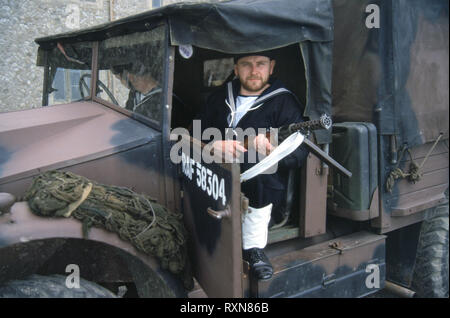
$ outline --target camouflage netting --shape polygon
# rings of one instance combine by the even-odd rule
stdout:
[[[188,262],[186,242],[187,238],[187,233],[184,227],[181,214],[171,212],[146,195],[136,193],[126,188],[99,184],[81,176],[69,172],[49,171],[35,177],[31,186],[25,194],[24,198],[28,203],[33,213],[41,216],[58,217],[74,217],[83,223],[83,236],[87,237],[90,226],[100,227],[118,234],[122,239],[132,243],[139,250],[147,254],[154,256],[160,260],[161,267],[181,277],[186,288],[190,289],[192,285],[192,278]]]

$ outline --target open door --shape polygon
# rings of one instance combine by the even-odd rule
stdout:
[[[193,265],[194,276],[209,297],[243,297],[242,278],[243,267],[242,254],[241,213],[240,180],[240,168],[238,164],[222,163],[206,163],[200,155],[201,149],[201,142],[188,136],[182,135],[181,166],[183,197],[183,208],[186,227],[189,233],[191,258]]]

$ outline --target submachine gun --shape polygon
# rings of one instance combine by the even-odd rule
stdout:
[[[265,171],[275,163],[294,151],[299,146],[303,143],[306,145],[311,152],[328,165],[334,168],[346,177],[351,177],[352,173],[342,166],[316,145],[307,138],[313,130],[322,129],[330,129],[332,125],[332,119],[324,113],[320,118],[308,121],[290,124],[281,127],[277,129],[278,146],[275,150],[256,165],[245,172],[241,176],[241,182],[244,182]],[[268,129],[265,136],[270,140],[273,129]],[[292,144],[290,140],[288,144],[282,143],[287,139],[292,139]],[[245,145],[246,149],[249,141],[245,140]]]
[[[350,178],[353,174],[337,162],[325,152],[307,138],[313,130],[324,129],[330,129],[332,125],[332,119],[328,115],[324,114],[318,119],[303,122],[290,124],[283,126],[278,129],[278,143],[282,142],[292,134],[298,131],[305,135],[303,142],[309,149],[313,153],[321,160],[327,164],[337,169],[341,173]]]

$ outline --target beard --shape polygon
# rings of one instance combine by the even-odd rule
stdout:
[[[265,87],[268,83],[269,79],[267,77],[266,79],[259,77],[247,77],[244,81],[240,81],[243,88],[250,92],[258,92]]]

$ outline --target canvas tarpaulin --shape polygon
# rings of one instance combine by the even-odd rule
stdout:
[[[333,2],[335,26],[334,30],[333,67],[333,120],[341,122],[372,122],[377,126],[378,134],[395,136],[399,147],[405,145],[412,147],[429,142],[434,142],[442,132],[444,139],[448,137],[449,100],[448,89],[448,1],[444,0],[423,1],[419,0],[400,0],[396,1],[386,0],[341,0]],[[365,20],[368,15],[366,9],[369,4],[376,4],[380,9],[380,28],[365,28]]]

